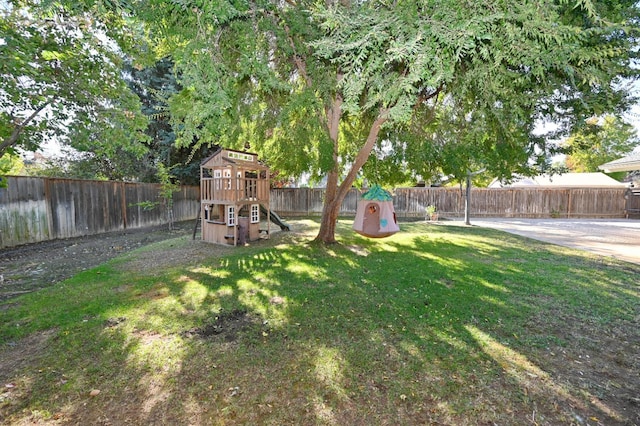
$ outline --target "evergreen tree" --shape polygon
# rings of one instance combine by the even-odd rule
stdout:
[[[166,100],[182,90],[174,73],[174,64],[170,57],[165,57],[150,66],[140,69],[128,64],[125,71],[129,75],[128,82],[131,89],[140,99],[142,106],[142,112],[148,117],[149,121],[146,132],[149,137],[149,150],[145,156],[144,161],[140,163],[141,169],[138,174],[140,181],[156,182],[158,178],[158,168],[160,164],[169,169],[174,180],[186,185],[199,185],[200,162],[215,149],[218,145],[194,144],[197,146],[177,146],[175,133],[170,122],[171,115]]]

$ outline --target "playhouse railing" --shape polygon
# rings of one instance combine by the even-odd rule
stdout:
[[[265,200],[269,199],[269,182],[265,179],[236,177],[238,178],[224,177],[202,178],[201,183],[201,200],[205,203],[232,203]]]

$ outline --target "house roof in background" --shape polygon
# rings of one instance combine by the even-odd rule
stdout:
[[[597,167],[607,173],[615,172],[624,171],[631,171],[640,170],[640,151],[637,150],[627,156],[621,158],[604,164]]]
[[[599,187],[625,187],[629,184],[622,183],[600,172],[593,173],[569,173],[550,175],[543,175],[532,177],[527,177],[517,178],[510,184],[494,181],[489,187],[495,188],[506,187]]]

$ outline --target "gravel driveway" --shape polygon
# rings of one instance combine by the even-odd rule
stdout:
[[[541,219],[471,218],[472,225],[492,228],[550,243],[589,251],[600,255],[609,256],[626,261],[640,264],[640,221],[631,219]]]

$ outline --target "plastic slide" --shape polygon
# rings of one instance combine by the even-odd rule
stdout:
[[[280,227],[282,231],[290,231],[290,226],[281,219],[278,214],[273,211],[270,212],[270,217],[271,221]],[[267,209],[261,205],[260,206],[261,212],[266,215],[267,213]]]

